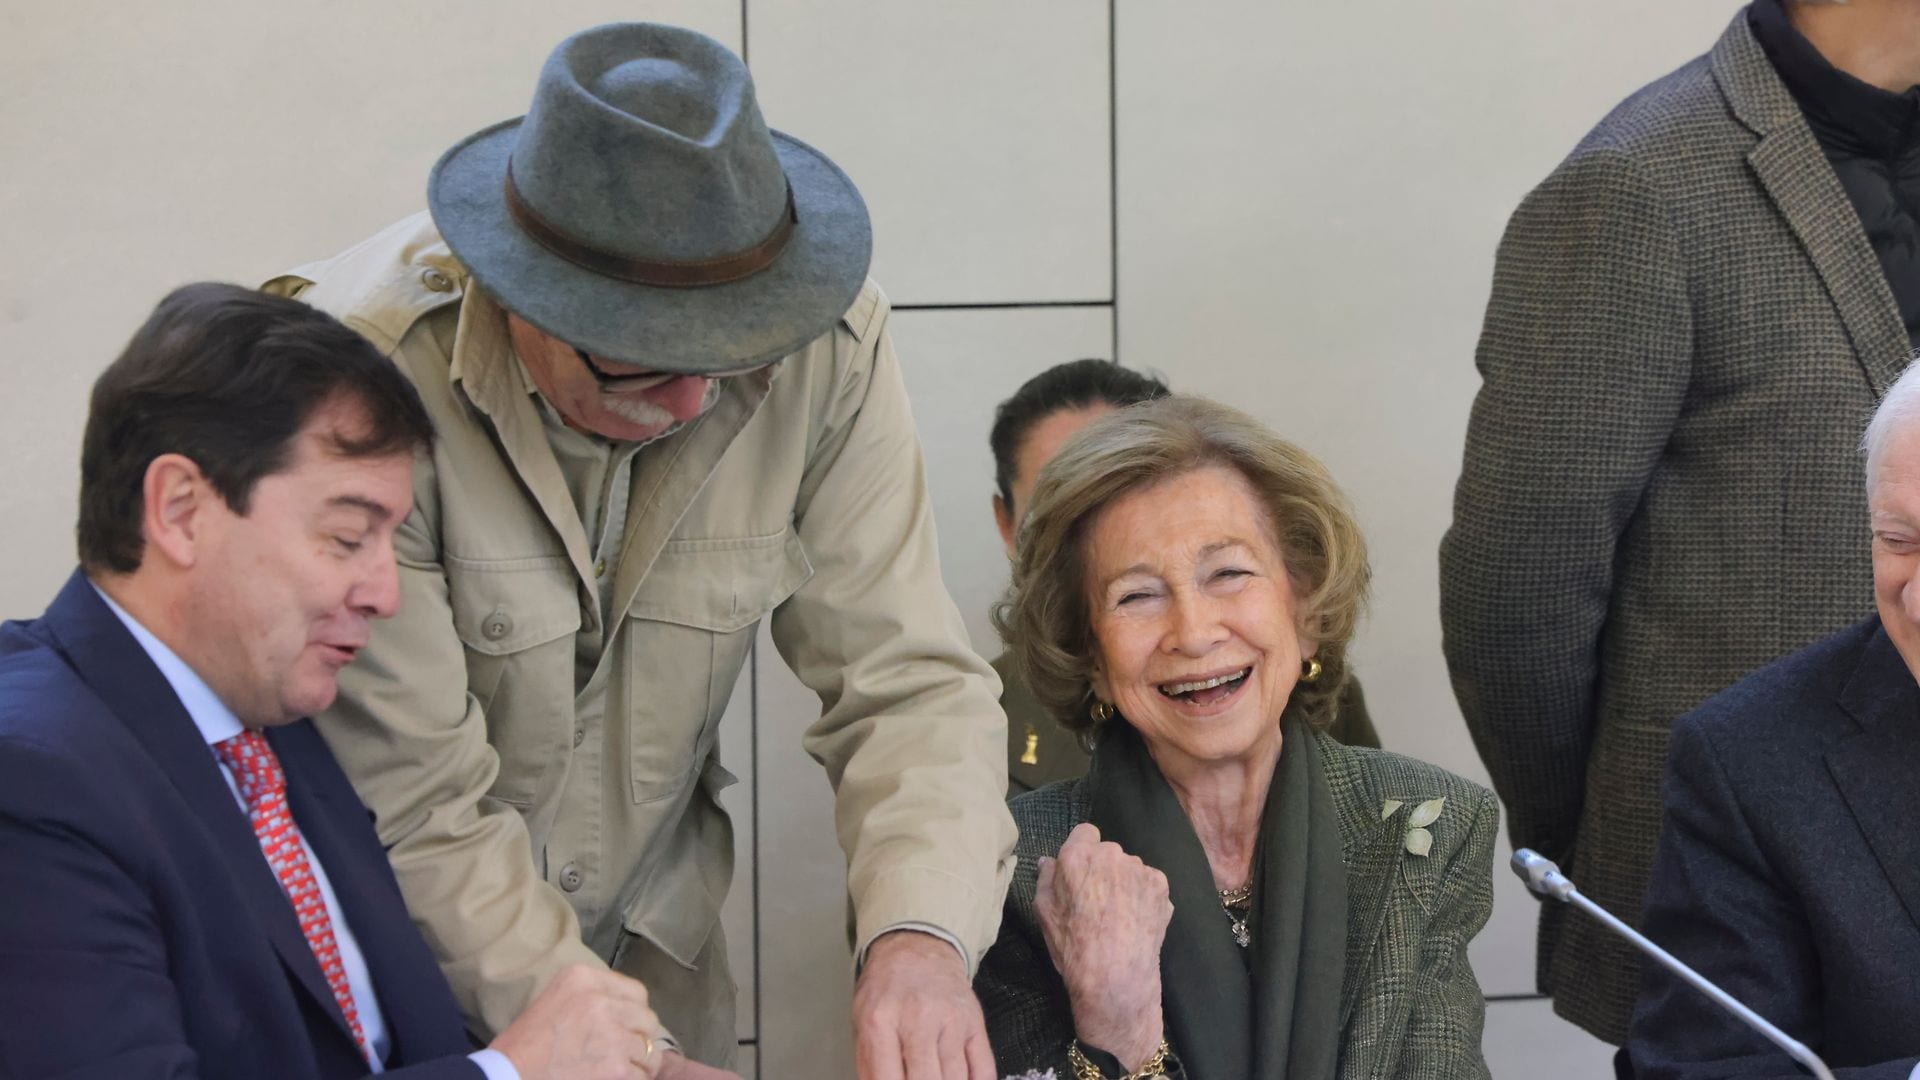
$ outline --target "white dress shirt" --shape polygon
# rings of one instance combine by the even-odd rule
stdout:
[[[125,626],[160,671],[200,731],[212,757],[212,745],[243,733],[243,724],[189,665],[96,586],[96,592]],[[310,868],[326,908],[354,1004],[373,1059],[369,1062],[372,1073],[381,1073],[392,1046],[367,965],[316,852],[301,838]],[[485,1049],[469,1055],[489,1080],[521,1080],[510,1059],[497,1050]],[[215,758],[242,813],[249,810],[230,771]]]

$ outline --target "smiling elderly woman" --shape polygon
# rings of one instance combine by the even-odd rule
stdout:
[[[1042,471],[1021,536],[1010,594],[994,615],[1048,710],[1096,749],[1088,776],[1043,787],[1014,800],[1019,860],[1000,933],[976,980],[1001,1073],[1051,1069],[1062,1078],[1181,1075],[1198,1080],[1485,1077],[1480,1038],[1485,1005],[1467,957],[1467,944],[1489,917],[1497,807],[1490,792],[1434,767],[1386,752],[1346,747],[1320,735],[1346,674],[1345,653],[1367,593],[1365,546],[1343,497],[1319,462],[1236,410],[1200,399],[1176,397],[1129,408],[1087,427]]]

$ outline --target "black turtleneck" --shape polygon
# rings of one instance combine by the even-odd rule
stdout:
[[[1870,85],[1832,66],[1792,25],[1781,0],[1753,0],[1747,15],[1754,35],[1796,101],[1859,216],[1893,294],[1913,344],[1920,347],[1920,85],[1896,94]]]

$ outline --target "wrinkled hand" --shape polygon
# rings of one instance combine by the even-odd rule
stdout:
[[[693,1061],[676,1052],[666,1052],[654,1080],[741,1080],[738,1074]]]
[[[1114,1054],[1128,1069],[1136,1069],[1155,1053],[1162,1038],[1160,952],[1173,909],[1165,876],[1112,842],[1103,841],[1096,826],[1084,822],[1073,829],[1056,857],[1039,859],[1036,910],[1049,953],[1067,988],[1078,1039]]]
[[[854,1015],[857,1075],[862,1080],[995,1080],[994,1065],[980,1006],[972,990],[962,958],[951,944],[932,935],[906,930],[885,933],[872,942],[854,992]]]
[[[662,1029],[642,983],[611,971],[582,964],[563,970],[490,1046],[510,1059],[523,1080],[657,1080],[670,1074],[659,1072],[664,1051],[654,1043]]]

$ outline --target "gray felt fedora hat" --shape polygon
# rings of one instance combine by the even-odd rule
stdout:
[[[447,150],[431,172],[427,202],[440,233],[479,283],[512,312],[556,338],[605,358],[672,372],[712,375],[756,366],[789,354],[828,330],[851,305],[863,283],[871,256],[871,227],[864,203],[850,179],[820,152],[764,125],[745,64],[717,41],[687,29],[629,22],[587,29],[560,43],[543,67],[528,115],[484,129]]]

